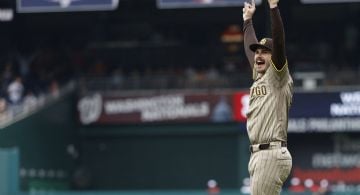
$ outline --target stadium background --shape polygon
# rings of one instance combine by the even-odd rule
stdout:
[[[0,51],[1,75],[0,194],[226,194],[238,194],[247,192],[247,164],[249,156],[245,122],[242,112],[246,107],[246,94],[251,83],[250,72],[242,47],[242,15],[240,5],[212,6],[211,1],[177,1],[197,3],[202,7],[190,8],[162,9],[158,7],[155,0],[120,0],[117,7],[99,11],[88,11],[50,12],[22,11],[15,3],[30,1],[0,0]],[[289,146],[294,158],[293,172],[285,186],[284,194],[360,194],[359,164],[360,128],[359,55],[360,3],[353,2],[308,4],[298,1],[283,1],[280,5],[285,25],[288,57],[291,71],[295,79],[296,88],[289,126]],[[255,25],[259,38],[268,35],[270,25],[265,1],[258,5],[255,17]],[[22,95],[18,101],[13,100],[8,89],[18,76],[23,90],[14,90]],[[217,181],[218,186],[208,187],[208,181]],[[65,10],[54,3],[56,9]]]

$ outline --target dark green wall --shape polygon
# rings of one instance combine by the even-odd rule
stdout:
[[[120,189],[201,189],[206,188],[206,184],[209,179],[215,179],[222,188],[239,188],[242,183],[242,177],[247,175],[248,150],[247,137],[246,133],[236,124],[194,124],[190,125],[180,124],[172,125],[143,125],[103,127],[95,127],[81,128],[82,136],[82,146],[83,160],[92,176],[91,189],[113,190]]]
[[[66,152],[67,145],[77,143],[76,132],[76,128],[74,120],[75,112],[74,113],[75,108],[73,104],[74,96],[72,95],[67,95],[67,96],[55,102],[51,103],[36,113],[5,128],[0,131],[0,147],[4,148],[15,147],[19,148],[20,158],[20,168],[25,168],[25,170],[35,169],[37,172],[41,169],[47,170],[65,170],[67,175],[63,180],[69,180],[74,164],[72,157]],[[49,178],[50,177],[39,178],[38,176],[32,177],[26,176],[21,179],[21,188],[24,190],[28,189],[31,181],[36,180]]]

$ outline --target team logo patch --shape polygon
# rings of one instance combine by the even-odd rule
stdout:
[[[260,42],[261,45],[265,45],[266,41],[266,39],[264,37]]]
[[[102,112],[102,104],[103,106],[102,96],[99,94],[94,94],[94,95],[83,97],[78,103],[78,110],[80,115],[80,119],[81,123],[87,125],[91,123],[96,122],[99,118]]]

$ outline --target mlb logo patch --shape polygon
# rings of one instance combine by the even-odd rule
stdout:
[[[34,13],[41,12],[56,12],[79,11],[94,11],[113,10],[118,7],[119,0],[17,0],[17,12],[21,13],[25,13],[34,12]]]

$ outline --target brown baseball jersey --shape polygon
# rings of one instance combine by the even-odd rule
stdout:
[[[271,64],[263,76],[259,77],[254,69],[254,82],[250,89],[250,94],[249,109],[247,115],[247,126],[249,138],[251,144],[268,143],[272,141],[287,141],[287,133],[289,108],[291,104],[292,98],[293,81],[289,73],[287,62],[281,70],[278,70],[271,61]]]

